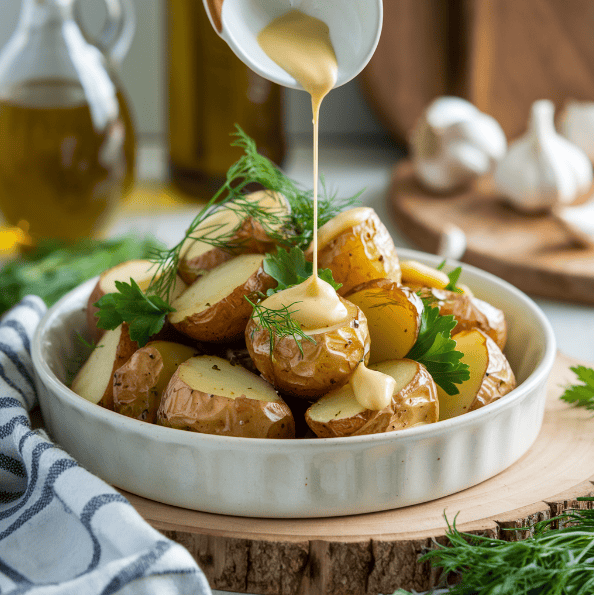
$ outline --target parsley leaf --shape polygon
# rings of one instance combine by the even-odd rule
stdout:
[[[99,309],[97,327],[104,329],[114,329],[125,321],[129,324],[130,338],[138,343],[141,348],[148,342],[149,337],[160,331],[164,324],[167,314],[175,310],[157,295],[146,295],[131,277],[130,284],[119,281],[114,282],[119,293],[106,294],[95,304]]]
[[[439,308],[431,306],[429,302],[424,302],[424,308],[422,313],[419,334],[415,344],[406,356],[424,365],[435,381],[447,394],[452,395],[458,394],[460,390],[455,386],[470,378],[468,365],[460,361],[463,354],[456,350],[456,343],[451,337],[451,332],[457,323],[452,315],[440,315]]]
[[[563,394],[560,398],[565,401],[580,407],[584,407],[588,410],[594,410],[594,369],[579,365],[570,368],[576,375],[583,384],[569,385]]]
[[[305,259],[304,251],[297,247],[293,247],[289,251],[279,248],[275,254],[266,254],[263,266],[265,272],[275,279],[278,283],[277,288],[267,290],[268,296],[303,282],[313,275],[313,264]],[[336,290],[343,285],[335,282],[330,269],[320,269],[318,272],[320,279],[327,282]]]
[[[463,293],[463,290],[458,287],[457,284],[463,268],[459,266],[454,269],[448,273],[446,273],[449,279],[449,282],[444,289],[450,291],[457,293]],[[444,260],[438,265],[437,270],[442,270],[447,262]]]

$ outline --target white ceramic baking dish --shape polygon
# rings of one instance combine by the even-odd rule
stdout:
[[[541,310],[527,296],[504,281],[468,265],[463,265],[462,281],[471,287],[477,296],[496,305],[505,311],[509,330],[506,353],[518,380],[518,387],[495,403],[457,418],[398,432],[344,438],[284,440],[249,439],[200,434],[146,424],[91,404],[71,391],[65,384],[70,363],[87,355],[76,333],[85,334],[85,305],[96,279],[79,286],[51,308],[41,322],[33,339],[32,356],[38,379],[41,407],[46,427],[57,442],[88,469],[115,486],[153,500],[201,511],[242,516],[292,518],[349,515],[402,507],[446,496],[488,479],[511,465],[529,449],[539,433],[544,412],[546,385],[556,351],[553,330]],[[401,259],[415,259],[437,266],[439,257],[400,248]]]

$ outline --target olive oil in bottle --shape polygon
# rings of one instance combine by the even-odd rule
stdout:
[[[9,90],[7,98],[0,97],[0,209],[9,224],[16,225],[22,221],[27,222],[32,237],[54,237],[68,240],[94,235],[113,206],[132,185],[135,147],[130,118],[121,94],[114,95],[110,109],[93,109],[86,99],[82,88],[75,82],[45,79],[29,81]]]
[[[182,190],[199,198],[210,198],[224,181],[227,170],[242,154],[242,149],[229,146],[233,139],[230,135],[238,124],[256,143],[260,152],[280,166],[284,157],[284,143],[281,88],[254,73],[240,61],[213,29],[202,3],[195,0],[168,0],[169,153],[170,171],[173,183]]]

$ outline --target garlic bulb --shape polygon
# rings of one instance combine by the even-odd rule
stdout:
[[[594,102],[580,102],[574,101],[566,104],[559,118],[559,130],[561,134],[571,142],[581,148],[588,156],[591,162],[594,162]]]
[[[483,113],[469,102],[460,98],[446,96],[434,100],[422,115],[411,135],[410,144],[415,171],[418,179],[430,189],[440,192],[447,192],[467,184],[476,178],[490,171],[498,160],[505,154],[507,143],[505,135],[501,127],[495,119]]]
[[[494,173],[494,180],[498,191],[521,210],[529,212],[547,211],[557,204],[569,204],[589,190],[592,183],[592,165],[584,152],[557,133],[554,126],[554,104],[546,99],[533,103],[528,131],[511,145],[506,156],[498,165]]]

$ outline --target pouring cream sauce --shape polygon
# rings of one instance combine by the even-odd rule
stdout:
[[[305,331],[333,326],[347,320],[347,310],[332,287],[318,277],[318,147],[320,106],[323,99],[336,83],[338,71],[337,59],[331,42],[329,28],[323,21],[297,10],[291,10],[267,25],[258,35],[258,43],[267,55],[282,68],[295,78],[311,96],[313,117],[313,186],[314,194],[313,275],[303,283],[272,295],[266,301],[266,307],[292,306],[293,318],[303,326]],[[390,404],[395,384],[394,378],[369,369],[361,361],[350,381],[357,401],[366,408],[379,410]]]

